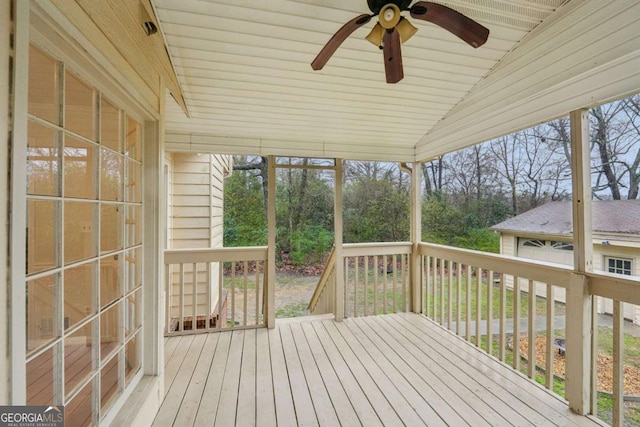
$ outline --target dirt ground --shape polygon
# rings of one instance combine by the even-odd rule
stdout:
[[[304,316],[309,315],[307,308],[309,302],[312,296],[320,276],[311,276],[292,273],[284,273],[278,272],[276,276],[276,289],[275,293],[276,301],[276,318],[283,318]],[[241,283],[235,289],[234,296],[228,295],[227,300],[227,320],[236,322],[239,325],[244,325],[244,301],[245,293]],[[255,286],[250,286],[247,292],[247,325],[253,325],[256,321],[256,297]],[[259,292],[258,312],[258,316],[261,317],[262,292]],[[255,276],[248,278],[249,285],[255,284]],[[231,315],[232,307],[235,307],[235,317]]]

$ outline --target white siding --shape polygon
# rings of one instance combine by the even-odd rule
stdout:
[[[515,236],[504,234],[502,234],[500,242],[501,246],[501,254],[511,256],[517,256],[516,245],[517,239]]]
[[[226,156],[185,153],[168,153],[165,160],[169,171],[168,198],[169,202],[168,223],[169,247],[173,249],[223,247],[223,206],[224,178],[231,165],[231,160]],[[219,265],[213,263],[207,271],[207,264],[198,264],[196,272],[197,306],[197,315],[201,316],[214,308],[218,300]],[[185,292],[183,309],[186,316],[190,316],[193,311],[193,265],[186,265],[184,271]],[[176,267],[172,274],[171,307],[172,315],[178,315],[180,310],[178,291],[180,280],[180,273]],[[207,289],[210,285],[210,300],[207,300]]]

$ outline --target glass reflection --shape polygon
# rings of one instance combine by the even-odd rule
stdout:
[[[67,329],[75,325],[83,320],[91,314],[95,313],[94,296],[94,286],[97,262],[94,262],[68,269],[64,273],[64,328]]]
[[[96,182],[97,176],[97,148],[92,144],[80,140],[66,134],[63,154],[64,160],[64,196],[73,198],[97,199],[97,194]]]
[[[83,202],[64,202],[64,254],[65,266],[73,262],[97,256],[96,236],[98,227],[97,226],[97,203]]]
[[[26,313],[27,333],[27,352],[30,352],[50,342],[58,336],[56,321],[56,312],[55,308],[58,292],[58,275],[52,275],[27,282],[26,287],[26,302],[27,308]]]
[[[60,203],[55,201],[39,200],[28,200],[27,203],[27,274],[31,274],[58,267],[60,263],[57,242],[59,238],[59,211]]]
[[[27,149],[27,166],[28,194],[36,195],[60,196],[60,154],[58,133],[51,128],[46,127],[29,120],[28,130]]]
[[[93,341],[92,334],[92,330],[96,321],[91,321],[69,336],[64,339],[64,361],[65,395],[67,396],[91,374],[95,369],[92,354]]]
[[[59,115],[59,92],[58,85],[59,81],[58,76],[58,66],[55,60],[34,46],[30,46],[29,57],[28,113],[48,121],[57,125],[60,124]]]
[[[65,74],[65,86],[64,127],[68,130],[93,141],[96,141],[95,128],[95,102],[94,98],[95,94],[94,90],[68,70]]]

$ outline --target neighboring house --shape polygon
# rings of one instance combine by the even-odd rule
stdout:
[[[550,202],[493,226],[491,229],[500,233],[501,254],[573,266],[572,221],[571,202]],[[592,223],[593,237],[593,266],[595,270],[625,275],[640,276],[640,200],[618,200],[616,201],[593,201]],[[628,319],[640,324],[640,307],[626,304],[624,315]],[[599,309],[606,313],[612,313],[612,305],[610,300],[600,302]],[[564,301],[564,291],[555,293],[556,299]]]

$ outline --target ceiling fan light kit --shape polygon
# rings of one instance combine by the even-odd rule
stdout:
[[[368,41],[382,49],[387,83],[395,83],[403,79],[403,72],[401,52],[401,44],[407,41],[419,30],[401,15],[401,11],[408,11],[412,18],[433,23],[450,32],[474,48],[480,47],[487,41],[489,34],[488,29],[470,18],[446,6],[432,2],[418,1],[410,7],[411,0],[366,0],[372,15],[363,14],[344,24],[330,39],[312,62],[311,65],[314,70],[321,70],[333,54],[346,38],[377,15],[378,21],[366,37]]]

